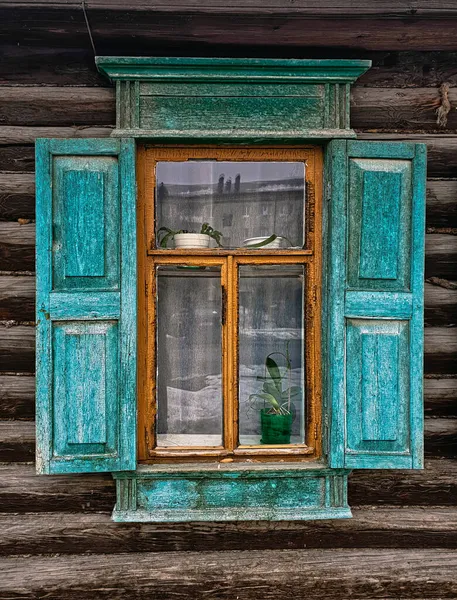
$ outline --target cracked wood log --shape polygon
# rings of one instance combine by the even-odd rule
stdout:
[[[274,553],[274,568],[271,563],[273,554],[268,550],[181,552],[127,553],[115,555],[19,557],[0,560],[0,569],[3,574],[0,593],[5,598],[34,598],[45,596],[49,600],[65,598],[69,600],[93,597],[101,599],[114,597],[118,600],[142,596],[173,600],[199,598],[227,599],[237,597],[243,600],[255,599],[278,600],[294,597],[310,597],[314,599],[351,598],[405,598],[405,588],[409,596],[424,599],[452,598],[456,591],[455,572],[457,568],[457,553],[447,549],[333,549],[318,549],[282,550]]]
[[[310,522],[233,522],[161,524],[147,523],[118,524],[112,521],[109,513],[52,513],[0,514],[0,555],[71,554],[91,553],[115,554],[125,552],[219,551],[240,550],[267,550],[326,548],[457,548],[457,507],[418,507],[408,508],[367,506],[353,509],[353,519]]]

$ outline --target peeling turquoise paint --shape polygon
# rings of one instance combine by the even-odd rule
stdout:
[[[37,374],[37,472],[42,473],[59,473],[130,470],[136,468],[136,233],[135,144],[133,140],[42,140],[36,143],[37,199]]]

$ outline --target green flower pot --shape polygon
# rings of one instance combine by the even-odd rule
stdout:
[[[261,440],[261,444],[267,444],[271,445],[276,444],[290,444],[290,440],[292,427],[292,414],[288,414],[284,415],[280,414],[268,414],[266,410],[262,408],[261,413],[261,429],[262,435]]]

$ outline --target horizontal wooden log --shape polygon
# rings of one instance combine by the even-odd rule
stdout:
[[[12,126],[70,126],[77,125],[86,126],[95,125],[112,126],[115,121],[115,97],[114,88],[90,87],[5,86],[0,97],[0,124]],[[361,86],[353,88],[351,96],[351,126],[358,129],[407,129],[434,130],[438,128],[436,120],[436,110],[441,104],[439,89],[430,87],[397,89],[393,88],[374,88]],[[449,111],[446,129],[451,130],[457,129],[457,112]],[[449,99],[453,106],[457,104],[457,88],[449,88]]]
[[[0,220],[16,220],[20,218],[35,219],[35,178],[33,173],[4,173],[0,171]],[[427,227],[457,227],[457,179],[436,179],[432,178],[427,180]],[[0,146],[3,140],[8,140],[14,144],[19,139],[23,143],[32,143],[38,137],[107,137],[112,130],[108,128],[38,128],[16,127],[0,127]]]
[[[0,512],[17,513],[27,512],[66,511],[76,511],[88,512],[111,511],[115,503],[115,487],[111,474],[40,476],[36,475],[34,464],[16,464],[0,465],[0,476],[2,484],[0,488]]]
[[[42,127],[14,126],[0,126],[0,145],[13,146],[18,145],[35,144],[35,140],[40,137],[49,138],[102,138],[109,137],[114,129],[114,125],[101,127],[95,126],[72,126],[60,127],[56,126]]]
[[[0,320],[31,321],[35,320],[35,278],[30,276],[16,276],[0,276]],[[430,326],[442,326],[457,325],[457,289],[453,290],[426,283],[425,288],[425,325]]]
[[[18,463],[14,464],[0,465],[0,513],[47,512],[82,512],[86,513],[111,511],[115,503],[114,483],[110,474],[40,476],[35,474],[34,464]],[[349,500],[351,506],[377,505],[414,506],[456,506],[457,490],[457,461],[453,459],[437,459],[426,459],[424,470],[412,471],[381,470],[375,471],[354,471],[350,477],[349,488]]]
[[[447,279],[455,279],[457,276],[457,235],[443,234],[428,234],[425,240],[425,274],[426,278],[435,276]]]
[[[17,126],[62,125],[70,126],[75,125],[113,125],[115,121],[115,99],[114,88],[88,87],[84,88],[66,87],[53,87],[22,86],[18,87],[3,87],[0,99],[0,124]]]
[[[35,254],[35,228],[34,224],[23,225],[11,222],[0,222],[0,270],[11,271],[29,271],[34,270]],[[434,234],[426,235],[426,256],[425,269],[426,277],[436,277],[448,279],[456,278],[457,268],[457,236],[449,234]]]
[[[453,290],[443,288],[426,282],[425,287],[425,322],[426,326],[447,326],[452,325],[457,326],[457,289]],[[1,277],[0,279],[0,290],[1,288]]]
[[[415,3],[406,16],[404,11],[396,12],[394,2],[387,11],[372,11],[365,9],[360,14],[350,9],[340,9],[336,14],[316,4],[312,12],[302,4],[297,10],[294,3],[278,3],[274,6],[233,4],[226,4],[222,7],[191,5],[170,7],[164,3],[137,10],[122,5],[121,9],[92,7],[88,10],[92,34],[96,42],[97,52],[102,55],[112,48],[115,39],[125,55],[151,54],[151,44],[172,47],[187,43],[239,45],[249,40],[249,46],[280,46],[322,48],[326,47],[384,51],[409,50],[455,51],[457,47],[455,39],[455,9],[416,12]],[[48,41],[57,47],[89,47],[86,23],[80,5],[66,6],[60,2],[47,6],[20,4],[0,5],[0,20],[3,24],[5,42],[11,44],[21,38],[21,44],[34,44],[42,46]]]
[[[352,16],[366,16],[375,15],[383,17],[391,17],[395,15],[405,17],[425,15],[449,16],[456,15],[457,10],[452,3],[439,2],[438,0],[416,0],[414,4],[414,11],[411,10],[411,2],[407,0],[399,0],[395,3],[391,0],[377,0],[375,4],[365,3],[361,0],[296,0],[289,5],[279,0],[246,0],[238,10],[247,12],[254,11],[260,14],[272,12],[282,12],[289,15],[297,13],[309,16],[336,15],[347,17],[347,11],[350,10]],[[129,4],[129,10],[144,13],[159,8],[173,12],[189,10],[209,11],[226,13],[232,9],[222,0],[172,0],[168,2],[156,2],[151,8],[151,3],[144,0],[132,0]],[[0,7],[8,7],[47,8],[51,7],[62,10],[81,7],[76,0],[0,0]],[[125,10],[125,4],[120,0],[87,0],[87,10],[101,10],[113,11]]]
[[[162,524],[146,523],[119,524],[112,521],[108,513],[82,513],[70,514],[54,513],[0,514],[0,556],[14,555],[104,553],[197,551],[266,550],[330,548],[457,548],[457,507],[378,508],[369,506],[353,509],[353,519],[310,522],[253,522],[177,523]]]
[[[8,327],[0,324],[0,362],[2,371],[20,372],[22,371],[30,373],[35,372],[35,331],[34,327],[24,325]]]
[[[425,373],[444,374],[457,374],[457,362],[455,359],[457,355],[457,328],[431,327],[425,328],[424,343],[424,363]]]
[[[33,173],[4,173],[0,172],[0,220],[16,220],[20,218],[31,219],[35,219],[35,178]]]
[[[35,334],[34,327],[21,325],[9,327],[0,326],[0,360],[3,371],[18,371],[33,372],[35,367]],[[457,374],[457,362],[455,358],[457,351],[457,328],[435,327],[427,327],[425,331],[425,374]]]
[[[387,87],[439,87],[443,82],[447,82],[452,86],[457,86],[457,73],[455,69],[457,52],[398,52],[388,51],[378,52],[340,48],[306,48],[300,52],[299,48],[269,46],[267,38],[263,46],[235,45],[227,46],[216,44],[210,46],[197,42],[173,48],[155,44],[152,39],[149,54],[155,56],[169,56],[174,55],[235,57],[286,58],[352,58],[372,60],[373,66],[357,81],[356,86]],[[2,44],[3,60],[0,70],[0,85],[50,85],[99,86],[106,87],[110,85],[107,79],[97,72],[92,49],[85,44],[78,48],[56,47],[50,44],[41,47],[33,45]],[[117,55],[118,47],[114,41],[111,48],[106,42],[103,50],[109,55]],[[288,10],[293,9],[293,5],[288,5]]]
[[[33,271],[35,267],[35,224],[29,224],[22,225],[18,223],[0,222],[0,270],[11,271]]]
[[[0,590],[0,598],[30,598],[45,597],[49,600],[65,598],[69,600],[85,598],[112,599],[120,600],[135,597],[146,597],[177,600],[194,598],[256,600],[280,600],[293,597],[331,600],[335,598],[371,599],[378,598],[419,598],[423,600],[452,598],[456,591],[455,572],[457,565],[457,553],[447,549],[364,549],[317,549],[285,550],[273,553],[269,550],[212,552],[128,553],[113,555],[25,557],[6,558],[0,559],[0,568],[3,574]]]
[[[362,139],[379,140],[406,141],[426,143],[428,150],[428,176],[434,178],[457,178],[457,136],[449,134],[436,134],[432,135],[418,134],[390,134],[375,132],[359,132],[358,137]],[[25,172],[34,172],[34,149],[32,145],[0,145],[0,164],[3,171],[12,173]],[[15,135],[23,135],[17,130],[21,129],[24,135],[31,135],[27,128],[15,128]],[[108,135],[110,130],[95,128],[102,133]],[[94,137],[88,129],[83,136]],[[63,133],[62,128],[53,128],[56,133],[58,129]],[[41,136],[34,127],[32,134],[36,133]],[[45,138],[47,128],[43,131]],[[71,127],[68,131],[75,131]]]
[[[18,419],[33,420],[35,416],[35,377],[25,375],[0,375],[0,419]]]
[[[35,460],[35,423],[28,421],[0,421],[0,462],[29,462]],[[457,418],[430,418],[425,419],[425,455],[429,458],[438,457],[457,458]]]
[[[358,130],[358,138],[362,140],[365,139],[376,141],[404,141],[422,143],[427,144],[427,172],[429,177],[440,178],[446,177],[457,178],[457,136],[449,134],[436,134],[408,133],[385,133],[377,131],[362,131]]]
[[[457,227],[457,179],[428,179],[427,184],[427,207],[426,222],[428,227]]]
[[[33,420],[35,415],[35,378],[30,375],[24,374],[22,375],[0,375],[0,419]],[[435,416],[457,416],[457,378],[438,379],[434,378],[425,378],[424,383],[424,402],[426,415]]]
[[[30,276],[0,276],[0,321],[4,320],[25,321],[35,321],[35,278]]]
[[[425,414],[436,416],[457,416],[457,378],[451,378],[438,379],[432,378],[426,378],[424,381],[424,394]]]
[[[0,421],[0,462],[30,462],[35,460],[35,423],[28,421],[10,421]]]

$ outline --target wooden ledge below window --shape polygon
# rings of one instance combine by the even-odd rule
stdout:
[[[347,481],[350,470],[330,469],[320,463],[284,464],[270,463],[266,464],[232,463],[202,465],[189,463],[178,465],[142,465],[135,472],[115,473],[117,501],[112,520],[119,522],[167,522],[253,520],[312,520],[350,518],[352,514],[347,502]]]

